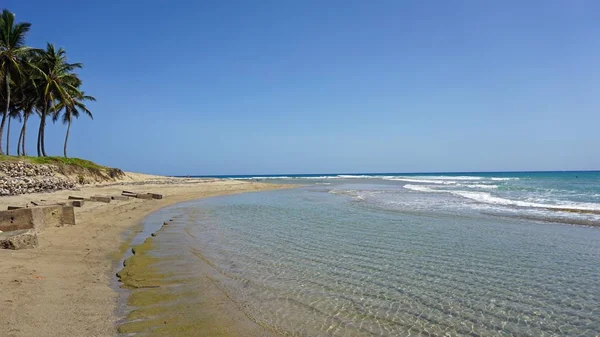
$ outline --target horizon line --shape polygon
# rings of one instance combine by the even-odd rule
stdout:
[[[357,172],[351,173],[347,172],[321,173],[293,173],[249,174],[223,174],[201,175],[171,175],[174,177],[225,177],[244,176],[248,177],[257,176],[289,176],[312,175],[323,176],[346,175],[374,175],[397,174],[467,174],[490,173],[540,173],[563,172],[600,172],[600,169],[584,169],[582,170],[542,170],[528,171],[530,170],[520,171],[516,170],[512,171],[439,171],[419,172],[415,171],[411,172]]]

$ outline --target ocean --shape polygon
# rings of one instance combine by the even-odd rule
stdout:
[[[307,175],[269,176],[239,176],[227,178],[302,184],[299,188],[209,198],[176,205],[149,217],[147,224],[158,223],[168,215],[177,219],[166,237],[157,236],[156,254],[160,257],[162,247],[184,251],[186,257],[162,267],[169,275],[184,275],[188,279],[200,262],[211,265],[211,277],[252,320],[282,335],[297,336],[600,336],[600,226],[600,172],[579,172]]]

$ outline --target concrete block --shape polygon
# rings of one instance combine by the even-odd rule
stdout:
[[[8,205],[7,210],[12,210],[26,208],[22,206],[9,206]]]
[[[137,198],[142,199],[144,199],[148,200],[153,199],[153,198],[152,194],[137,194]]]
[[[161,199],[164,197],[160,194],[148,193],[151,194],[153,199]]]
[[[69,196],[68,199],[71,200],[83,200],[86,198],[75,196]]]
[[[111,198],[106,196],[93,196],[89,199],[92,201],[100,202],[109,203],[111,202]]]
[[[30,208],[23,208],[19,209],[3,211],[0,211],[0,231],[5,232],[19,230],[29,229],[34,228],[34,222],[33,215]]]
[[[118,200],[122,201],[125,200],[129,200],[129,197],[127,196],[111,196],[111,199],[114,200]]]
[[[42,230],[48,227],[59,227],[65,225],[75,225],[75,219],[74,211],[72,206],[67,206],[54,205],[50,206],[43,206],[5,211],[0,211],[0,231],[5,232],[28,229],[34,229],[38,231]]]
[[[38,206],[31,209],[33,219],[34,227],[37,231],[41,231],[48,227],[61,227],[60,219],[62,215],[62,206]]]
[[[63,207],[62,208],[62,216],[60,220],[62,225],[76,225],[74,207],[72,206],[65,206]]]
[[[82,207],[84,204],[84,200],[75,200],[71,202],[71,206],[76,207]]]
[[[26,230],[21,230],[4,233],[0,233],[0,249],[10,249],[14,250],[31,248],[35,248],[38,244],[38,240],[36,231],[32,229],[24,229]]]

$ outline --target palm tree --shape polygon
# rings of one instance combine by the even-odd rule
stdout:
[[[30,73],[26,75],[27,81],[23,81],[21,87],[19,91],[17,91],[20,95],[18,111],[19,109],[21,112],[20,117],[22,117],[22,125],[17,146],[17,154],[25,156],[26,154],[26,149],[25,145],[26,133],[27,122],[29,118],[34,112],[36,110],[36,106],[39,102],[38,91],[34,83],[31,79]]]
[[[56,50],[53,44],[48,43],[45,50],[37,53],[32,65],[34,72],[34,79],[36,86],[40,91],[41,106],[40,117],[40,124],[38,132],[38,139],[37,150],[38,156],[47,156],[45,151],[44,134],[46,119],[49,113],[55,114],[59,111],[57,108],[57,104],[69,105],[70,93],[78,92],[77,88],[81,85],[81,81],[73,71],[83,66],[79,63],[67,63],[66,51],[62,48]]]
[[[62,122],[67,125],[67,129],[65,137],[64,146],[64,157],[67,158],[67,148],[68,140],[70,132],[71,124],[74,117],[75,119],[79,118],[80,114],[83,113],[87,115],[93,120],[93,117],[91,112],[84,103],[84,101],[96,101],[95,97],[87,95],[83,92],[78,91],[76,92],[71,92],[72,95],[67,102],[62,102],[56,106],[58,111],[65,109],[62,115]],[[59,118],[59,114],[54,114],[53,121],[55,121]]]
[[[11,120],[14,119],[19,119],[20,121],[21,117],[19,107],[15,104],[11,103],[8,114],[7,119],[8,120],[6,142],[6,155],[10,155],[9,148],[10,150],[10,146],[9,142],[10,140]]]
[[[15,23],[15,15],[5,8],[0,15],[0,75],[3,79],[2,83],[5,96],[3,102],[5,105],[0,124],[0,154],[3,154],[2,146],[2,142],[4,127],[8,116],[11,103],[11,87],[14,83],[13,80],[20,77],[22,66],[22,60],[30,51],[29,47],[24,46],[25,36],[31,27],[31,23]]]

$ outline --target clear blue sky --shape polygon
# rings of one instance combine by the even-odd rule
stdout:
[[[16,13],[18,20],[33,23],[27,43],[40,48],[48,41],[66,48],[72,62],[83,62],[84,90],[99,99],[92,107],[95,121],[82,117],[73,124],[69,154],[128,170],[164,174],[237,174],[286,173],[529,170],[600,169],[600,1],[158,1],[79,1],[4,0],[1,5]],[[48,151],[61,155],[65,126],[48,126]],[[35,120],[29,130],[29,153],[35,153]],[[19,134],[14,127],[14,145]]]

